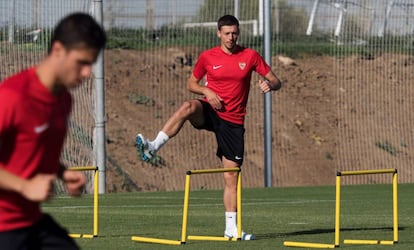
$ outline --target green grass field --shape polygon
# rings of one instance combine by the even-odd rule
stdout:
[[[187,240],[186,244],[177,246],[136,242],[131,240],[131,236],[137,236],[176,240],[181,240],[181,231],[183,207],[183,192],[154,192],[106,194],[99,197],[99,236],[92,239],[75,239],[83,249],[201,249],[301,249],[282,246],[284,241],[299,241],[334,244],[335,206],[335,186],[322,187],[268,188],[244,189],[242,196],[243,229],[258,236],[256,241],[223,242]],[[387,185],[372,185],[342,186],[341,191],[341,241],[340,248],[349,249],[414,249],[414,205],[413,184],[399,184],[399,243],[392,246],[370,245],[343,245],[343,239],[359,239],[392,240],[392,184]],[[224,228],[224,212],[221,199],[222,190],[191,191],[188,222],[187,235],[223,236]],[[86,195],[81,198],[58,197],[44,205],[44,211],[51,214],[72,233],[92,234],[93,230],[92,216],[93,210],[92,196]]]

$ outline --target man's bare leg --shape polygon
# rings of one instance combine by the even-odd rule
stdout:
[[[189,120],[191,123],[196,125],[199,124],[201,125],[204,121],[203,110],[202,104],[197,100],[191,100],[183,103],[180,108],[176,110],[173,114],[167,121],[161,131],[165,133],[171,138],[175,136],[181,129],[185,121]]]
[[[225,233],[225,237],[238,237],[237,230],[237,192],[238,172],[225,172],[224,175],[225,185],[223,195],[223,201],[225,209],[226,224]],[[232,168],[241,167],[237,163],[222,157],[223,168]],[[255,236],[250,234],[246,234],[246,233],[242,231],[242,240],[254,240]]]
[[[237,212],[237,183],[238,173],[236,172],[225,172],[224,175],[225,184],[223,196],[223,201],[226,212]],[[235,162],[230,160],[229,160],[224,157],[222,157],[222,163],[224,168],[236,168],[240,166]]]
[[[202,104],[197,100],[191,100],[183,103],[173,114],[167,121],[161,131],[159,131],[156,137],[153,141],[148,140],[141,134],[137,134],[136,139],[136,146],[141,155],[141,159],[145,161],[149,161],[162,146],[170,139],[176,135],[181,129],[185,121],[189,120],[192,124],[196,125],[200,124],[201,125],[204,121]]]

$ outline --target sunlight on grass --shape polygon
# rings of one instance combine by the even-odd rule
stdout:
[[[282,245],[284,241],[320,242],[328,244],[334,244],[335,187],[308,187],[304,188],[285,188],[247,189],[243,190],[243,230],[256,234],[258,240],[247,242],[186,241],[185,246],[176,246],[135,242],[131,240],[131,236],[151,237],[174,240],[181,240],[183,204],[183,192],[153,192],[108,194],[100,195],[99,208],[99,236],[92,239],[75,239],[83,249],[176,249],[180,248],[191,249],[290,249]],[[343,186],[341,204],[341,244],[344,239],[369,239],[392,240],[392,198],[389,194],[390,185]],[[194,191],[190,201],[187,234],[215,236],[222,236],[224,229],[224,212],[221,201],[222,190],[207,190],[205,191]],[[89,233],[92,229],[92,217],[93,211],[92,196],[87,195],[81,198],[62,198],[58,197],[44,205],[44,211],[51,214],[71,232],[82,232]],[[410,191],[414,185],[399,184],[399,218],[400,222],[399,243],[391,247],[395,249],[410,249],[414,247],[414,241],[411,237],[414,233],[414,219],[411,215],[411,209],[414,205],[414,199]],[[380,246],[352,245],[352,249],[384,249],[391,246]]]

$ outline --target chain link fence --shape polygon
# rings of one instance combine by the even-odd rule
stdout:
[[[336,171],[364,169],[398,168],[402,182],[411,182],[414,141],[410,124],[414,119],[410,111],[413,104],[411,85],[413,78],[413,46],[414,0],[271,0],[272,68],[285,83],[284,89],[273,95],[273,180],[274,186],[333,185]],[[142,0],[138,1],[116,0],[104,0],[104,24],[109,40],[105,55],[106,107],[108,115],[108,139],[108,191],[128,190],[183,190],[185,170],[217,167],[221,163],[214,157],[215,145],[214,137],[209,134],[197,131],[186,125],[178,136],[159,152],[159,157],[150,165],[140,162],[133,147],[134,133],[141,132],[150,137],[155,135],[169,116],[185,100],[198,97],[187,93],[185,85],[200,52],[218,44],[216,33],[216,19],[225,14],[233,14],[239,18],[241,25],[240,44],[262,52],[263,20],[262,0]],[[84,0],[59,1],[45,0],[15,0],[0,2],[0,79],[39,61],[46,54],[52,26],[64,15],[73,11],[91,12],[92,1]],[[94,163],[93,144],[93,83],[74,91],[76,105],[69,125],[70,130],[63,158],[68,165],[90,165]],[[263,121],[263,97],[255,86],[259,76],[253,75],[246,125],[246,154],[243,168],[246,187],[262,187],[264,178]],[[345,180],[348,184],[389,182],[388,176],[349,177]],[[222,178],[207,177],[202,180],[195,180],[193,185],[199,188],[221,188]]]

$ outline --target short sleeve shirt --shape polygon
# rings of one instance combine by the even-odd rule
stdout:
[[[65,89],[58,95],[54,95],[39,81],[34,68],[29,68],[3,81],[0,85],[0,167],[22,178],[28,179],[39,173],[50,174],[56,174],[59,168],[60,156],[66,134],[68,117],[70,113],[72,102],[69,92]],[[0,190],[0,232],[29,226],[36,222],[41,217],[40,204],[26,200],[20,195],[11,191]]]
[[[258,53],[254,50],[247,48],[240,47],[238,51],[232,54],[227,54],[218,46],[201,53],[193,70],[193,75],[200,80],[205,76],[205,85],[223,99],[224,109],[216,112],[221,119],[238,124],[244,124],[244,120],[246,113],[246,108],[250,87],[252,72],[254,71],[264,77],[270,71],[270,67]]]

